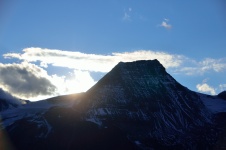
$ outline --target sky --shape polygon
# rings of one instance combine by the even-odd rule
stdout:
[[[139,60],[147,60],[158,59],[172,76],[183,85],[194,91],[212,95],[216,95],[220,92],[226,90],[226,2],[223,0],[180,0],[108,0],[69,0],[65,1],[61,0],[0,0],[0,88],[22,99],[37,100],[55,96],[86,91],[115,66],[119,61],[128,62]]]

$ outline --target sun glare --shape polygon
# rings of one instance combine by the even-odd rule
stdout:
[[[88,71],[74,70],[70,75],[69,77],[65,77],[65,76],[60,77],[56,75],[53,75],[51,79],[50,79],[56,88],[56,91],[50,95],[42,95],[34,97],[23,97],[23,99],[27,99],[32,101],[36,101],[45,99],[56,96],[63,95],[78,93],[85,92],[90,88],[96,83]]]
[[[65,81],[66,89],[67,94],[76,93],[84,92],[86,91],[92,86],[96,83],[90,75],[91,74],[87,71],[85,71],[75,70],[73,74],[73,78],[70,79]]]

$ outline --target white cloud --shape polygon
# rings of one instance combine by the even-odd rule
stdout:
[[[62,91],[62,93],[70,94],[71,93],[85,92],[86,91],[92,86],[96,83],[88,71],[74,70],[74,71],[71,77],[64,81],[66,82],[64,82],[65,87],[64,89],[68,90],[66,91]]]
[[[117,63],[121,61],[126,62],[130,62],[138,60],[149,60],[158,59],[165,68],[170,69],[171,73],[179,74],[192,75],[202,75],[207,72],[220,72],[226,70],[226,58],[216,59],[210,58],[206,58],[200,61],[197,61],[182,55],[172,54],[164,52],[159,51],[147,50],[140,50],[129,52],[113,53],[109,55],[105,55],[89,54],[78,52],[67,51],[51,49],[47,49],[37,48],[32,47],[30,48],[25,48],[21,54],[17,53],[11,53],[3,54],[4,58],[16,58],[24,61],[31,62],[40,62],[40,66],[45,68],[51,65],[61,67],[65,67],[78,70],[88,71],[103,72],[107,72],[111,70]]]
[[[138,60],[149,60],[158,59],[163,66],[171,73],[176,73],[188,75],[202,75],[207,72],[217,72],[225,71],[226,67],[226,59],[224,58],[218,59],[206,58],[200,61],[195,60],[184,56],[159,51],[147,50],[140,50],[129,52],[114,53],[107,55],[88,54],[84,53],[51,49],[36,48],[32,47],[23,50],[22,53],[11,53],[3,54],[4,58],[16,58],[23,62],[19,64],[0,64],[0,88],[21,98],[32,98],[44,96],[52,96],[86,91],[93,85],[96,83],[90,75],[91,71],[105,73],[109,71],[120,61],[126,62],[130,62]],[[71,74],[70,77],[54,75],[48,75],[47,70],[50,65],[53,66],[68,68],[74,70]],[[215,89],[207,84],[208,78],[203,81],[203,83],[196,86],[198,91],[216,94],[216,89]],[[222,90],[226,88],[226,84],[222,84],[217,88]],[[31,88],[27,87],[31,86]]]
[[[160,26],[163,27],[167,29],[171,29],[172,27],[172,25],[168,23],[169,21],[169,19],[164,19],[164,22],[163,20]]]
[[[23,68],[27,73],[22,74],[18,70],[11,79],[10,82],[5,80],[6,76],[0,76],[0,80],[2,81],[2,88],[18,97],[25,99],[42,99],[51,96],[80,92],[88,90],[90,87],[96,83],[90,75],[89,71],[102,72],[109,72],[119,61],[129,62],[137,60],[144,60],[157,59],[167,68],[171,68],[178,67],[182,63],[183,57],[179,55],[174,55],[163,52],[139,50],[134,52],[114,53],[110,55],[105,55],[87,54],[79,52],[75,52],[58,50],[47,49],[37,48],[25,48],[21,54],[17,53],[11,53],[3,54],[4,58],[16,58],[24,61],[20,64],[2,64],[2,67],[10,66],[14,66],[14,68]],[[47,71],[48,65],[69,68],[75,71],[69,77],[54,75],[48,75]],[[37,61],[41,66],[34,65]],[[24,80],[17,80],[19,76]],[[13,69],[8,72],[12,73]],[[33,88],[29,88],[30,85]]]
[[[207,58],[205,59],[199,63],[201,67],[201,70],[204,71],[213,70],[217,72],[219,72],[225,69],[226,69],[226,65],[225,60],[221,59],[217,60],[211,58]]]
[[[188,58],[187,58],[183,61],[183,65],[182,65],[174,71],[176,72],[174,73],[183,73],[187,75],[203,75],[204,73],[211,72],[221,72],[226,70],[226,59],[224,58],[218,59],[206,58],[200,61],[198,61]]]
[[[219,87],[221,92],[224,91],[226,91],[226,84],[220,84]]]
[[[132,8],[128,8],[128,10],[124,10],[123,20],[126,21],[131,21],[131,16]]]
[[[79,52],[75,52],[58,50],[49,49],[35,48],[28,48],[24,49],[22,54],[14,53],[9,53],[2,55],[6,58],[16,58],[29,62],[35,62],[40,61],[42,65],[41,66],[53,65],[54,66],[65,67],[73,69],[90,71],[103,72],[107,72],[111,70],[117,63],[121,61],[126,62],[131,62],[137,60],[147,60],[158,59],[163,65],[163,66],[167,68],[171,68],[180,66],[184,59],[184,57],[180,55],[175,55],[163,52],[160,52],[148,50],[140,50],[132,52],[117,53],[113,53],[110,55],[105,55],[87,54]]]
[[[162,65],[172,73],[174,74],[197,75],[202,75],[208,72],[221,72],[226,70],[226,58],[216,59],[210,58],[206,58],[200,61],[195,60],[182,55],[172,54],[164,52],[159,51],[147,50],[138,50],[131,52],[113,53],[109,55],[105,55],[89,54],[78,52],[67,51],[51,49],[47,49],[37,48],[32,47],[30,48],[25,48],[21,54],[17,53],[11,53],[3,54],[4,58],[15,58],[32,63],[33,62],[40,62],[40,66],[45,68],[51,65],[61,67],[66,67],[71,69],[87,71],[103,72],[107,72],[111,70],[117,63],[121,61],[126,62],[130,62],[138,60],[149,60],[158,59]]]
[[[126,12],[125,11],[123,18],[123,20],[130,21],[131,20],[131,16]]]
[[[34,64],[29,63],[23,62],[19,64],[12,63],[14,64],[4,64],[0,63],[0,86],[3,90],[12,94],[12,95],[22,99],[36,100],[58,95],[68,94],[73,93],[84,92],[90,88],[90,87],[96,83],[87,71],[82,71],[76,70],[72,73],[70,78],[66,78],[65,76],[61,76],[53,75],[52,76],[48,75],[47,71]]]
[[[3,90],[13,94],[15,96],[22,98],[27,98],[36,97],[40,95],[51,95],[55,93],[57,89],[55,85],[50,82],[50,76],[48,76],[47,72],[41,68],[33,64],[32,64],[24,62],[23,63],[17,64],[0,64],[0,86]]]
[[[206,83],[201,83],[203,84],[197,84],[196,87],[199,92],[210,93],[212,95],[216,95],[216,92],[214,88],[210,86]]]

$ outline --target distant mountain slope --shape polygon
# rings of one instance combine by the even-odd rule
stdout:
[[[202,101],[206,107],[211,113],[215,114],[223,112],[226,112],[226,101],[220,97],[218,96],[212,96],[204,94],[198,93],[199,96]]]
[[[5,127],[9,127],[7,126],[13,125],[18,121],[22,119],[27,119],[32,121],[30,122],[36,122],[38,126],[39,125],[44,123],[44,126],[48,125],[43,117],[44,114],[48,111],[55,107],[68,108],[75,104],[79,102],[79,100],[78,98],[84,93],[80,93],[76,94],[73,94],[69,95],[59,96],[52,98],[51,98],[44,100],[34,102],[30,102],[26,104],[22,105],[19,105],[13,109],[6,110],[2,112],[1,113],[1,118],[3,122],[2,125]]]
[[[20,100],[14,97],[10,94],[6,92],[0,88],[0,112],[5,110],[15,108],[23,104],[24,103],[26,103],[22,100]]]
[[[76,149],[165,149],[211,149],[223,147],[226,123],[225,112],[226,105],[225,100],[218,97],[211,96],[194,92],[181,85],[171,76],[166,72],[164,67],[156,60],[148,61],[140,61],[124,63],[122,62],[117,65],[95,85],[85,93],[66,96],[62,96],[38,102],[28,104],[2,113],[3,127],[7,130],[11,140],[15,147],[20,150],[29,149],[63,149],[67,150]]]
[[[226,100],[226,91],[224,91],[220,93],[219,92],[218,97],[219,97],[225,100]]]

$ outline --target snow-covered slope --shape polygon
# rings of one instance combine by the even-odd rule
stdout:
[[[68,95],[60,96],[44,100],[40,101],[27,103],[28,104],[19,105],[16,107],[12,109],[8,109],[4,111],[1,112],[2,127],[6,128],[7,127],[14,124],[17,121],[22,119],[26,119],[31,122],[39,122],[40,126],[44,126],[43,125],[49,128],[50,127],[46,126],[48,124],[42,116],[53,107],[72,107],[72,106],[77,104],[79,101],[78,97],[83,94],[71,94],[73,95]]]
[[[26,102],[15,97],[14,97],[10,94],[6,92],[0,88],[0,112],[5,111],[5,110],[15,108],[22,105],[22,104],[26,103]]]

